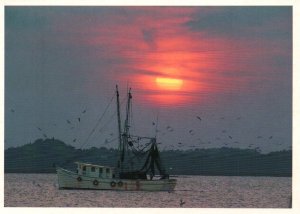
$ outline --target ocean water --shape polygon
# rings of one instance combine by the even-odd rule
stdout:
[[[289,208],[292,189],[292,179],[285,177],[238,177],[216,176],[181,176],[177,177],[177,185],[174,192],[141,192],[135,191],[131,192],[115,191],[87,190],[59,190],[58,187],[56,174],[5,174],[4,203],[4,207],[121,207],[170,208],[180,207],[180,200],[184,201],[182,207],[189,208]]]

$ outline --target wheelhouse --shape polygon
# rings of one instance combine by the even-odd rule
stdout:
[[[77,166],[77,171],[78,175],[89,176],[89,177],[102,178],[115,178],[115,170],[113,167],[103,166],[99,165],[91,164],[76,162]]]

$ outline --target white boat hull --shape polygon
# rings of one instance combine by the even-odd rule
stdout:
[[[89,189],[102,190],[139,191],[173,191],[176,185],[176,179],[147,180],[137,180],[121,179],[109,178],[105,179],[103,178],[91,177],[82,175],[78,175],[77,173],[61,168],[57,168],[56,171],[57,171],[59,188],[62,189]]]

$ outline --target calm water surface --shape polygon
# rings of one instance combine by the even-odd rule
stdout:
[[[57,178],[55,174],[5,174],[5,188],[4,205],[7,207],[180,207],[180,198],[186,203],[181,207],[198,208],[233,208],[237,207],[250,208],[288,208],[292,190],[291,183],[291,178],[281,177],[237,177],[215,176],[179,176],[177,185],[174,192],[132,192],[88,190],[58,190]]]

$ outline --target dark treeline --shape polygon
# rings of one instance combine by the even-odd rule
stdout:
[[[168,173],[175,175],[207,175],[230,176],[292,176],[292,152],[288,150],[273,152],[266,154],[262,154],[255,150],[231,148],[214,148],[212,149],[199,149],[183,151],[179,150],[162,151],[161,154],[162,161],[167,168]],[[34,143],[15,148],[9,148],[5,150],[5,173],[55,173],[55,165],[65,167],[71,169],[75,169],[74,161],[81,161],[104,165],[114,166],[117,161],[117,150],[104,148],[76,149],[73,147],[55,139],[45,139],[47,140],[38,139]]]

